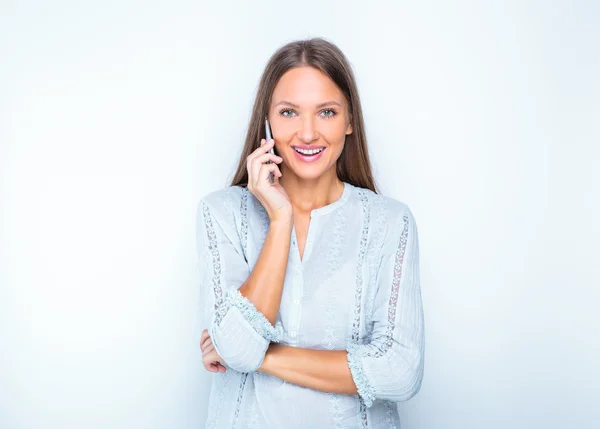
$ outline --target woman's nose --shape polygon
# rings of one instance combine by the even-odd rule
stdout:
[[[317,137],[314,120],[311,116],[307,116],[302,119],[301,126],[297,133],[299,139],[307,143],[308,143],[316,139]]]

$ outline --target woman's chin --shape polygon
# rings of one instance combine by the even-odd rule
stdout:
[[[299,179],[306,180],[313,180],[323,176],[326,172],[328,170],[321,167],[314,165],[316,166],[303,166],[292,168],[288,167],[286,172],[282,172],[282,177],[285,177],[286,174],[295,176]]]

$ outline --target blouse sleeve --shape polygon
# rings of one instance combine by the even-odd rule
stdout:
[[[420,288],[418,230],[410,209],[406,206],[399,227],[400,234],[395,234],[396,239],[387,247],[391,250],[384,252],[378,274],[377,287],[373,309],[373,330],[368,344],[350,344],[347,350],[348,364],[359,395],[364,401],[366,406],[370,407],[376,398],[395,402],[406,401],[412,397],[420,390],[424,368],[424,321]]]
[[[230,368],[242,372],[252,372],[260,367],[270,342],[279,342],[281,337],[281,326],[274,327],[262,313],[256,309],[252,302],[240,293],[239,289],[250,274],[250,269],[238,243],[237,247],[227,236],[221,223],[226,216],[219,216],[217,211],[211,210],[205,201],[201,200],[197,208],[196,239],[202,301],[202,305],[209,333],[216,351]]]

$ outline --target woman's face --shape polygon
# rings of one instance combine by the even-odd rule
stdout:
[[[345,137],[353,132],[348,115],[348,105],[343,94],[331,79],[321,72],[311,67],[298,67],[287,71],[279,80],[274,90],[269,113],[269,120],[275,144],[275,152],[284,159],[280,166],[283,177],[291,173],[303,179],[316,179],[332,168],[335,175],[335,165],[344,147]],[[306,149],[311,150],[323,148],[321,152],[315,155],[297,153],[297,149]]]

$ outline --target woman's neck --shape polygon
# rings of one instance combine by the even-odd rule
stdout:
[[[311,180],[300,179],[296,177],[287,177],[285,181],[280,178],[280,184],[285,190],[291,201],[295,213],[307,214],[314,210],[330,204],[338,200],[343,192],[344,188],[344,184],[336,175],[332,176],[324,176]]]

